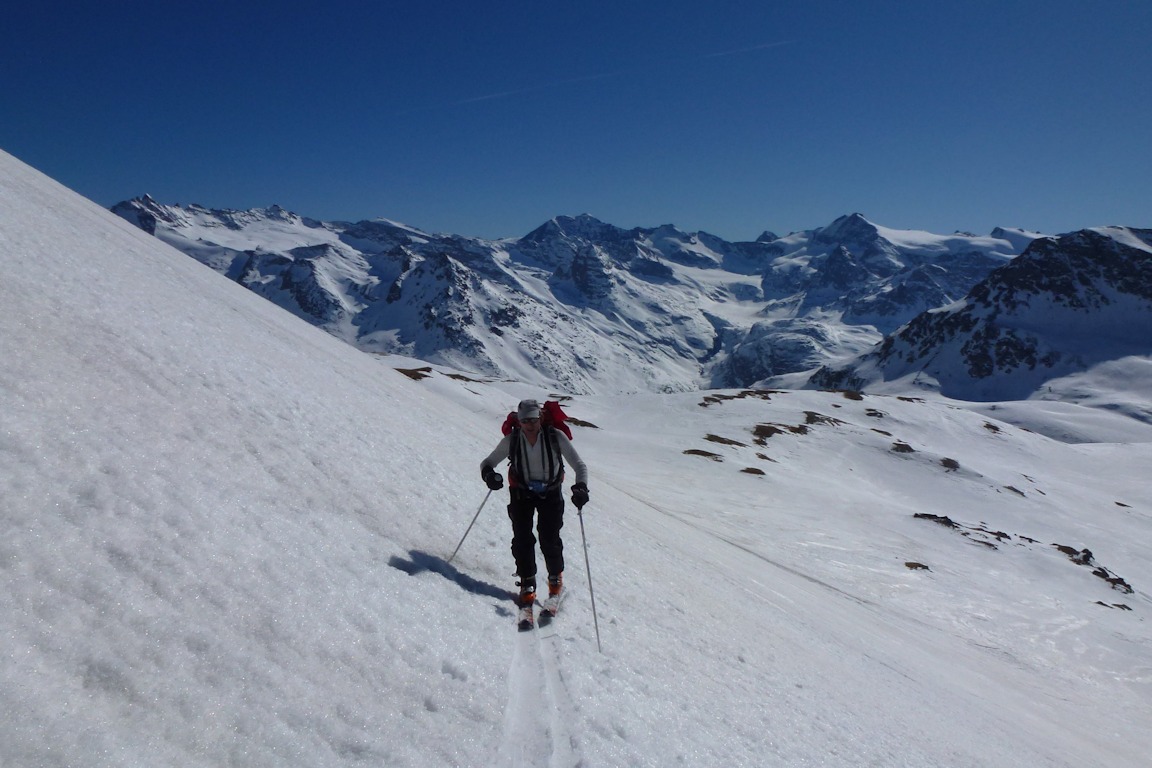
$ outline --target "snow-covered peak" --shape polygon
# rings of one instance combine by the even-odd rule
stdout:
[[[849,215],[841,216],[825,227],[816,231],[814,235],[817,240],[828,243],[839,243],[852,242],[863,243],[871,240],[879,236],[878,227],[859,213],[854,213]]]
[[[592,240],[618,238],[623,231],[586,213],[575,217],[558,215],[520,239],[530,242],[538,242],[557,239],[579,239]]]
[[[1108,227],[1093,228],[1089,230],[1098,233],[1127,247],[1152,253],[1152,229],[1139,229],[1126,227],[1110,226]]]
[[[206,243],[239,251],[263,249],[280,251],[298,247],[337,242],[337,235],[315,222],[278,206],[241,210],[208,208],[198,204],[180,205],[163,205],[147,196],[116,204],[111,211],[163,239],[176,242],[187,241]]]
[[[1044,236],[1042,233],[1016,228],[995,227],[990,233],[990,237],[997,240],[1002,240],[1010,242],[1017,250],[1022,251],[1034,240]]]

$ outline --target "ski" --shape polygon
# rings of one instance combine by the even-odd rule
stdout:
[[[541,604],[541,611],[539,620],[540,626],[546,626],[557,616],[564,593],[562,590],[559,594],[548,596]]]
[[[522,632],[533,630],[535,624],[534,611],[534,606],[531,602],[518,608],[518,630]]]

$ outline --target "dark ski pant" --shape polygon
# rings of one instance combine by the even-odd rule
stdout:
[[[563,525],[564,501],[561,487],[542,496],[515,488],[511,490],[511,502],[507,508],[513,531],[511,550],[516,563],[517,574],[522,580],[535,578],[537,570],[535,551],[537,540],[533,533],[533,517],[536,516],[536,533],[539,537],[540,550],[544,558],[548,574],[555,575],[562,573],[564,568],[563,543],[559,534]]]

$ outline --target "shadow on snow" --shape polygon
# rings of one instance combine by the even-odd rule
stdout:
[[[462,572],[442,558],[419,550],[410,550],[408,559],[394,555],[389,561],[389,565],[410,575],[415,575],[425,572],[431,572],[439,574],[468,592],[477,595],[496,598],[502,601],[512,602],[517,597],[514,592],[474,578]],[[503,613],[511,613],[501,605],[497,608]]]

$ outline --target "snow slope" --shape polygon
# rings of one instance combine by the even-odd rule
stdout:
[[[936,400],[870,396],[859,400],[828,392],[736,392],[572,398],[577,445],[590,465],[592,501],[583,515],[603,649],[597,653],[578,517],[567,517],[569,598],[553,633],[517,634],[513,628],[507,522],[494,493],[451,566],[445,561],[485,497],[477,462],[496,443],[501,416],[522,396],[550,394],[516,382],[480,381],[414,361],[360,353],[0,153],[0,638],[0,766],[494,766],[1004,766],[1143,766],[1152,750],[1151,560],[1152,492],[1143,478],[1152,455],[1152,429],[1135,422],[1126,443],[1093,443],[1095,411],[1080,408],[1074,445]],[[1019,403],[1013,421],[1026,424],[1032,404]]]

